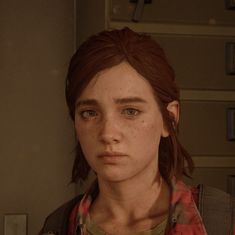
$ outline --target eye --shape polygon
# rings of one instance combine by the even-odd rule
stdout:
[[[84,119],[91,119],[97,116],[98,115],[96,111],[92,110],[85,110],[80,112],[80,116]]]
[[[124,109],[122,113],[129,117],[136,116],[140,113],[140,111],[136,109],[132,108],[127,108],[125,109]]]

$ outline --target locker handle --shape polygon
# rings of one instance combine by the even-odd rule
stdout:
[[[130,2],[136,2],[136,6],[132,19],[132,21],[137,22],[139,22],[141,18],[143,11],[145,3],[146,4],[148,4],[152,2],[152,0],[130,0]]]

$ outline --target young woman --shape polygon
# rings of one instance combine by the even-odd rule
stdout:
[[[105,31],[91,37],[83,43],[72,58],[69,68],[66,83],[66,97],[71,117],[74,122],[77,139],[76,157],[73,168],[72,177],[73,182],[86,179],[90,171],[95,173],[96,178],[85,194],[80,195],[51,214],[47,219],[41,234],[80,235],[90,234],[95,235],[161,235],[165,234],[202,235],[208,234],[198,208],[199,193],[197,188],[190,188],[181,181],[183,175],[189,176],[194,168],[192,159],[178,141],[177,128],[179,117],[179,91],[175,82],[174,71],[168,63],[165,54],[159,45],[147,35],[138,34],[127,28],[121,30]]]

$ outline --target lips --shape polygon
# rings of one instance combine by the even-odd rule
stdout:
[[[117,157],[122,157],[126,156],[126,154],[119,152],[115,152],[111,151],[113,152],[106,151],[104,152],[103,152],[97,156],[100,158],[107,158],[105,157],[110,158],[108,157],[112,158]]]
[[[102,153],[98,155],[98,158],[102,160],[105,164],[116,164],[124,159],[125,156],[127,156],[126,154],[119,152],[102,152]]]

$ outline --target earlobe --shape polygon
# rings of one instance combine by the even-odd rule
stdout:
[[[163,136],[164,138],[169,136],[169,132],[165,126],[164,124],[163,129],[161,134],[162,138]]]

